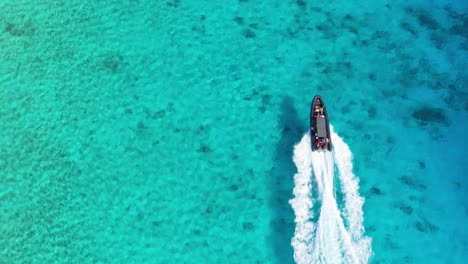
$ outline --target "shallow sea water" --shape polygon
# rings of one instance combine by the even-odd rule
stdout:
[[[466,71],[468,58],[467,5],[465,1],[362,1],[358,4],[346,1],[324,4],[311,1],[276,1],[269,3],[250,1],[144,1],[132,0],[101,3],[94,1],[18,1],[0,2],[0,245],[0,263],[293,263],[294,212],[290,205],[296,169],[292,160],[293,148],[307,130],[310,101],[316,93],[324,97],[334,129],[349,146],[354,155],[354,172],[360,179],[360,193],[365,199],[363,210],[365,234],[372,239],[373,263],[463,263],[468,257],[467,148],[468,75]]]

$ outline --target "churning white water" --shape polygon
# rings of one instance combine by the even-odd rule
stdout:
[[[333,146],[333,152],[323,151],[312,152],[310,146],[310,134],[305,134],[299,143],[295,145],[293,159],[298,171],[294,176],[294,198],[289,201],[295,211],[295,232],[291,242],[294,249],[294,258],[297,264],[308,263],[367,263],[372,254],[370,237],[364,236],[363,217],[362,207],[364,200],[358,193],[358,180],[352,171],[352,154],[346,143],[331,128],[331,135]],[[334,182],[336,167],[340,185],[344,198],[344,205],[340,211],[335,196]],[[312,191],[312,185],[316,186],[314,195]],[[315,202],[312,197],[316,198]]]

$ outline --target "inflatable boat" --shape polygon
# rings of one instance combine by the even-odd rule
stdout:
[[[331,151],[332,149],[331,135],[330,132],[329,121],[325,104],[320,95],[316,95],[311,103],[310,118],[311,147],[312,151]]]

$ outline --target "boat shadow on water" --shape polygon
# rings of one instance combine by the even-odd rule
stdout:
[[[292,159],[294,146],[301,138],[308,128],[303,125],[307,123],[300,119],[293,105],[293,100],[289,97],[285,97],[282,102],[281,107],[281,111],[278,126],[281,130],[281,138],[277,144],[275,156],[274,165],[270,174],[270,188],[271,192],[269,204],[272,209],[273,217],[270,224],[270,240],[272,244],[272,248],[276,258],[276,263],[286,264],[294,262],[293,254],[294,254],[291,244],[291,240],[294,234],[294,222],[295,214],[289,202],[293,197],[292,191],[294,186],[294,181],[293,177],[297,170]]]

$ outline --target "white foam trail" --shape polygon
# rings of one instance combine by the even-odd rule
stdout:
[[[294,155],[293,160],[297,167],[298,171],[294,176],[295,185],[293,191],[295,198],[291,199],[290,203],[295,213],[295,222],[296,224],[294,236],[292,239],[291,244],[294,249],[294,258],[297,263],[312,263],[312,252],[309,246],[313,239],[314,225],[310,220],[313,216],[311,211],[313,204],[312,200],[310,196],[311,192],[311,172],[310,168],[311,164],[310,137],[304,136],[299,144],[295,145],[294,150]]]
[[[338,169],[342,192],[344,193],[345,206],[345,210],[344,214],[349,225],[349,229],[353,240],[357,245],[357,254],[359,259],[364,261],[360,263],[367,263],[372,254],[371,245],[371,238],[363,236],[364,232],[363,220],[364,220],[362,208],[364,203],[364,198],[360,196],[358,191],[359,181],[352,171],[353,166],[352,161],[352,154],[348,146],[334,131],[332,126],[330,126],[331,132],[331,138],[334,148],[333,154]]]
[[[296,216],[296,228],[291,243],[294,249],[294,258],[297,263],[367,263],[372,253],[371,248],[371,239],[364,236],[363,217],[362,206],[364,201],[358,192],[358,180],[352,172],[352,156],[348,146],[344,142],[331,128],[332,140],[334,148],[333,154],[329,152],[311,152],[310,147],[310,134],[304,135],[300,142],[295,146],[293,159],[298,169],[294,177],[295,186],[293,192],[295,197],[290,201]],[[334,195],[334,161],[338,169],[342,192],[344,193],[345,207],[343,212],[349,225],[348,229],[346,228]],[[320,215],[316,225],[311,220],[313,216],[312,210],[313,204],[311,193],[312,180],[315,180],[317,187],[317,197],[321,202]]]
[[[334,175],[334,168],[333,157],[330,152],[312,152],[312,164],[315,178],[318,184],[318,189],[322,203],[320,210],[320,217],[317,225],[317,229],[316,239],[312,245],[313,249],[313,263],[359,263],[356,256],[352,243],[351,238],[346,230],[337,205],[334,195],[333,183]]]

